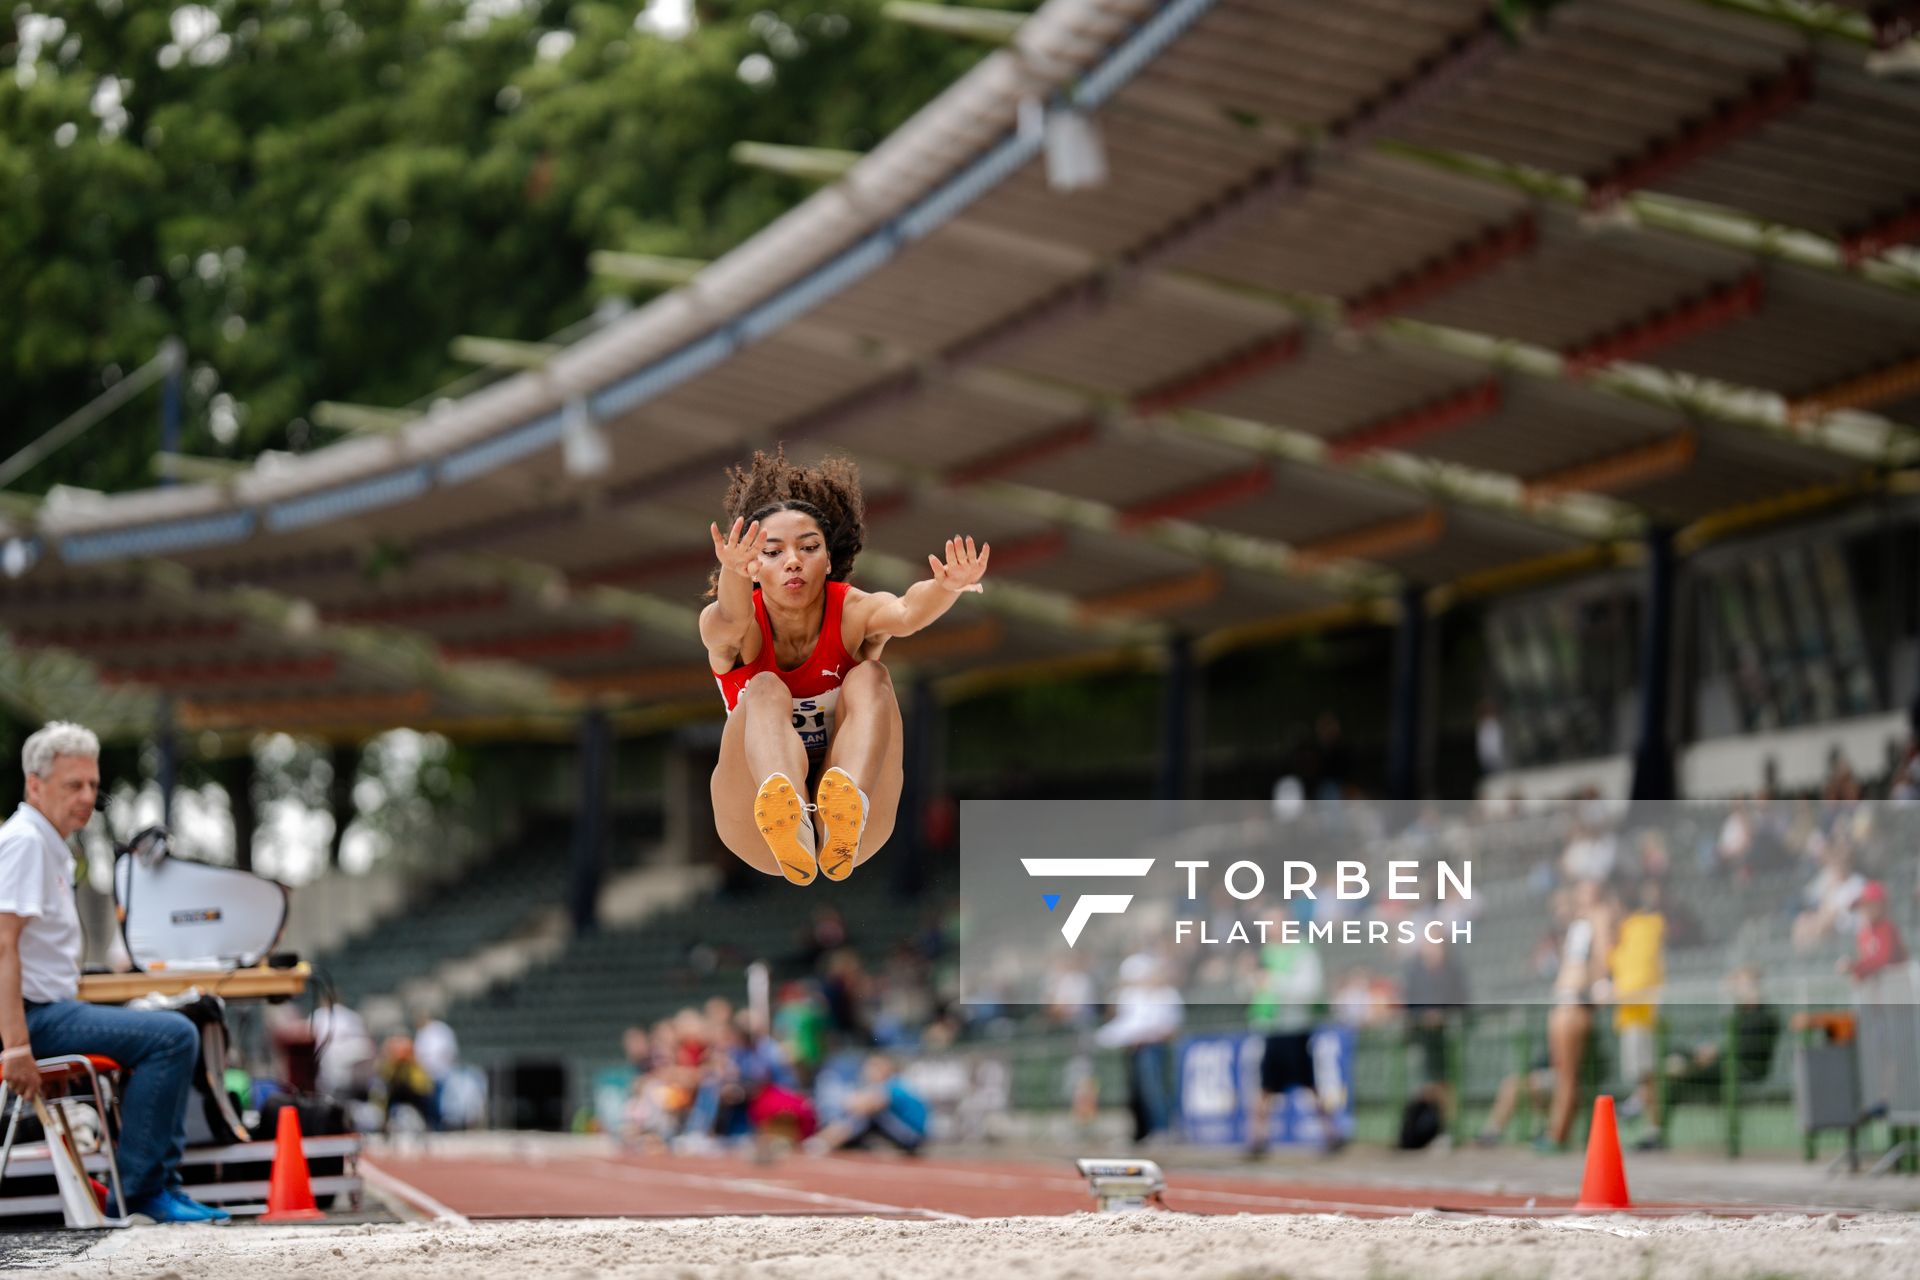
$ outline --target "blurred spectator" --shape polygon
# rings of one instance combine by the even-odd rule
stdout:
[[[1483,775],[1495,774],[1505,769],[1507,764],[1503,729],[1494,703],[1489,699],[1483,699],[1479,706],[1475,735],[1477,759]]]
[[[918,1041],[921,1031],[934,1016],[934,996],[929,967],[919,950],[911,942],[903,942],[894,949],[878,981],[872,1027],[875,1040],[882,1048],[909,1049]]]
[[[629,1066],[636,1074],[644,1074],[653,1068],[653,1049],[646,1029],[637,1023],[626,1028],[622,1036],[622,1052]]]
[[[1611,831],[1595,825],[1583,817],[1575,820],[1561,860],[1561,871],[1565,882],[1604,881],[1614,873],[1617,860],[1617,843]]]
[[[319,1057],[319,1083],[322,1091],[341,1099],[367,1099],[372,1085],[375,1047],[364,1022],[355,1011],[329,994],[322,997],[310,1020],[312,1034]]]
[[[1854,958],[1841,963],[1841,969],[1857,982],[1864,983],[1893,968],[1906,965],[1908,956],[1901,933],[1889,914],[1884,883],[1876,880],[1863,884],[1854,904],[1857,927]]]
[[[1905,745],[1900,759],[1892,772],[1888,798],[1896,804],[1911,805],[1920,802],[1920,747],[1911,737]]]
[[[823,905],[815,908],[802,931],[795,963],[803,972],[814,972],[824,958],[848,946],[848,935],[844,920],[839,911],[831,906]]]
[[[1781,1028],[1779,1011],[1761,999],[1758,970],[1742,965],[1728,975],[1728,994],[1733,1004],[1728,1036],[1700,1042],[1689,1050],[1670,1053],[1660,1068],[1668,1108],[1680,1100],[1708,1103],[1720,1101],[1728,1070],[1724,1055],[1731,1046],[1733,1076],[1739,1085],[1758,1084],[1770,1073]],[[1628,1116],[1643,1114],[1650,1118],[1650,1128],[1634,1145],[1641,1150],[1664,1149],[1667,1115],[1655,1113],[1655,1093],[1648,1081],[1625,1108]]]
[[[1636,862],[1633,871],[1639,878],[1666,881],[1672,872],[1672,858],[1666,833],[1659,828],[1649,827],[1641,832],[1636,848]]]
[[[1916,1023],[1914,973],[1901,933],[1890,918],[1885,886],[1877,880],[1864,884],[1855,904],[1856,931],[1853,959],[1840,961],[1840,969],[1852,978],[1860,1045],[1861,1099],[1868,1116],[1881,1116],[1910,1094],[1915,1045],[1920,1042],[1920,1024]]]
[[[1144,952],[1128,956],[1121,964],[1112,1019],[1097,1031],[1096,1040],[1101,1047],[1126,1049],[1130,1107],[1134,1121],[1133,1137],[1136,1145],[1170,1128],[1175,1095],[1170,1043],[1184,1021],[1182,994],[1163,977],[1161,964],[1154,955]]]
[[[387,1037],[375,1068],[375,1102],[382,1114],[381,1133],[393,1132],[395,1115],[410,1110],[416,1118],[413,1122],[402,1121],[402,1128],[423,1126],[432,1128],[438,1121],[433,1105],[434,1082],[416,1058],[413,1040],[403,1034]]]
[[[1083,1029],[1097,1021],[1097,990],[1084,962],[1077,957],[1069,955],[1056,961],[1051,971],[1047,988],[1047,1003],[1046,1016],[1049,1023],[1060,1028]]]
[[[783,986],[774,1018],[774,1034],[780,1043],[787,1058],[795,1067],[802,1082],[810,1084],[825,1056],[827,1027],[826,1011],[807,984],[791,981]]]
[[[413,1042],[414,1056],[433,1084],[431,1111],[427,1118],[434,1129],[442,1127],[443,1118],[441,1100],[444,1089],[459,1067],[459,1053],[457,1037],[449,1025],[433,1015],[423,1012],[418,1016]]]
[[[1271,1140],[1272,1111],[1275,1101],[1297,1089],[1305,1089],[1322,1121],[1329,1151],[1343,1142],[1332,1124],[1331,1109],[1318,1081],[1310,1043],[1317,1023],[1326,1012],[1324,971],[1317,949],[1308,941],[1268,943],[1260,949],[1260,981],[1248,1010],[1253,1029],[1265,1033],[1257,1093],[1249,1110],[1248,1156],[1257,1159],[1265,1154]]]
[[[1339,979],[1329,1001],[1330,1011],[1335,1020],[1345,1025],[1360,1029],[1384,1025],[1392,1019],[1393,1010],[1400,1004],[1400,995],[1390,978],[1361,966],[1350,970]]]
[[[1744,797],[1736,797],[1721,825],[1714,851],[1715,865],[1722,873],[1743,881],[1751,877],[1752,870],[1748,859],[1753,850],[1754,834],[1751,818],[1744,806]]]
[[[870,1010],[873,983],[857,953],[844,947],[827,957],[821,987],[830,1026],[834,1032],[856,1047],[866,1048],[873,1043]]]
[[[1836,744],[1829,749],[1827,774],[1822,793],[1822,800],[1829,804],[1850,804],[1862,799],[1862,788],[1852,769],[1851,763],[1840,746]]]
[[[1568,888],[1553,890],[1548,900],[1548,917],[1546,925],[1536,940],[1529,959],[1529,969],[1541,979],[1551,979],[1559,969],[1563,940],[1574,915],[1574,891]]]
[[[1575,886],[1574,911],[1562,941],[1560,969],[1554,984],[1555,1007],[1549,1012],[1548,1031],[1549,1060],[1554,1076],[1547,1131],[1538,1142],[1541,1147],[1558,1149],[1565,1145],[1577,1111],[1581,1068],[1592,1029],[1595,1003],[1604,993],[1607,961],[1612,949],[1618,912],[1618,894],[1609,886],[1585,880]]]
[[[1275,820],[1282,823],[1290,823],[1299,819],[1305,811],[1306,801],[1306,788],[1300,777],[1291,773],[1282,777],[1276,782],[1272,796],[1272,809]]]
[[[1554,1084],[1554,1076],[1546,1052],[1536,1054],[1525,1070],[1505,1076],[1497,1088],[1494,1103],[1482,1128],[1475,1138],[1475,1144],[1484,1147],[1497,1146],[1504,1138],[1505,1132],[1520,1102],[1525,1099],[1530,1113],[1544,1109],[1548,1104]]]
[[[1846,833],[1837,830],[1824,838],[1816,834],[1810,838],[1810,850],[1817,854],[1820,868],[1802,892],[1803,907],[1792,922],[1792,939],[1797,949],[1806,950],[1819,945],[1850,926],[1852,909],[1868,881],[1855,869],[1851,839]]]
[[[1331,711],[1322,711],[1316,719],[1314,750],[1317,773],[1315,779],[1314,798],[1322,800],[1340,800],[1352,778],[1351,756],[1343,736],[1341,722]]]
[[[926,1140],[930,1119],[930,1107],[903,1081],[892,1059],[881,1053],[869,1056],[862,1068],[863,1088],[848,1099],[846,1117],[824,1128],[808,1144],[810,1151],[830,1151],[863,1148],[879,1137],[906,1153],[917,1153]]]
[[[1659,1014],[1659,995],[1665,979],[1664,958],[1666,919],[1663,910],[1662,881],[1646,878],[1637,885],[1635,906],[1620,922],[1609,964],[1614,1007],[1614,1027],[1617,1037],[1619,1078],[1633,1094],[1643,1093],[1656,1065],[1655,1033]]]
[[[1414,1096],[1409,1102],[1433,1108],[1438,1124],[1435,1134],[1450,1129],[1455,1103],[1450,1070],[1451,1042],[1470,997],[1466,975],[1455,961],[1453,947],[1422,938],[1415,946],[1405,972],[1404,989],[1407,1046],[1415,1061]]]

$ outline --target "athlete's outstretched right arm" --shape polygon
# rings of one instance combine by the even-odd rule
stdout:
[[[701,639],[708,651],[711,669],[722,675],[734,667],[745,641],[755,626],[752,594],[753,570],[767,537],[757,521],[742,530],[743,519],[737,518],[724,536],[716,524],[709,525],[720,569],[716,599],[704,609],[700,617]]]

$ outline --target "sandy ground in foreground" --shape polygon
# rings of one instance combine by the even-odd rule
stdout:
[[[109,1235],[84,1255],[38,1274],[122,1280],[256,1280],[263,1276],[333,1280],[428,1276],[733,1280],[841,1276],[906,1280],[961,1275],[1023,1280],[1105,1280],[1114,1276],[1316,1280],[1466,1280],[1470,1277],[1546,1277],[1591,1280],[1765,1277],[1882,1278],[1920,1275],[1920,1219],[1884,1213],[1857,1218],[1673,1219],[1479,1219],[1422,1214],[1411,1219],[1362,1221],[1324,1215],[1211,1217],[1143,1213],[965,1221],[896,1221],[854,1217],[450,1222],[341,1227],[138,1228]]]

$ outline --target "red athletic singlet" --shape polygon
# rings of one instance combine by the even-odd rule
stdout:
[[[810,654],[795,669],[783,670],[777,665],[775,642],[758,586],[753,590],[753,608],[762,639],[761,652],[756,660],[715,676],[729,714],[733,711],[748,680],[763,672],[774,672],[788,687],[792,698],[793,723],[809,754],[823,752],[827,745],[841,681],[857,661],[845,649],[842,636],[842,609],[847,588],[844,582],[828,582],[821,631]]]

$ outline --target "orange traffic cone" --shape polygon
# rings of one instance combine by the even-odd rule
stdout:
[[[310,1185],[309,1174],[296,1107],[289,1104],[281,1107],[277,1123],[274,1160],[272,1166],[267,1211],[260,1220],[268,1222],[318,1220],[325,1216],[317,1207]]]
[[[1582,1187],[1576,1209],[1584,1211],[1603,1211],[1629,1209],[1631,1204],[1618,1136],[1613,1096],[1596,1096],[1589,1138]]]

